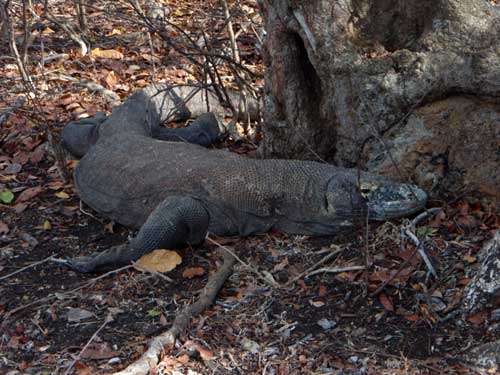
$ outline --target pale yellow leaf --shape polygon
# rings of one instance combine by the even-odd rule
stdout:
[[[150,270],[160,272],[167,272],[172,270],[178,265],[182,262],[182,258],[174,251],[163,249],[157,249],[141,257],[136,263],[140,267]]]
[[[91,56],[96,57],[108,59],[123,59],[124,57],[123,53],[117,50],[112,49],[106,50],[101,50],[100,48],[96,48],[91,51]]]
[[[63,191],[60,191],[55,193],[55,196],[61,199],[69,199],[70,197],[67,193]]]
[[[49,220],[45,220],[43,224],[43,229],[47,231],[52,229],[52,228],[51,224]]]

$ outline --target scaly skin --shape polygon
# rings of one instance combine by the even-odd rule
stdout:
[[[166,109],[156,104],[162,102],[162,94],[150,88],[135,94],[104,122],[96,122],[93,128],[85,122],[85,128],[80,128],[78,123],[70,123],[63,134],[63,141],[70,150],[87,150],[75,171],[75,184],[82,200],[101,214],[124,225],[141,230],[130,244],[89,257],[73,259],[69,264],[75,269],[85,272],[117,266],[131,261],[154,249],[178,247],[201,242],[208,231],[217,235],[248,235],[259,232],[274,231],[311,235],[331,235],[352,224],[353,219],[367,216],[376,221],[411,215],[423,209],[428,196],[416,186],[396,183],[372,174],[310,161],[248,159],[226,151],[212,150],[202,147],[215,141],[219,134],[217,119],[211,114],[204,114],[188,128],[180,129],[160,130],[158,124]],[[186,139],[191,143],[165,141]]]

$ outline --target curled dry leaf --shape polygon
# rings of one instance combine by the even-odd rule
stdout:
[[[207,361],[211,360],[214,356],[212,352],[206,348],[201,344],[197,342],[192,340],[188,340],[183,346],[184,348],[188,348],[188,349],[197,351],[202,359],[206,361]]]
[[[124,55],[120,51],[112,49],[106,50],[101,50],[100,48],[96,48],[91,51],[91,55],[92,57],[96,57],[108,59],[115,59],[120,60],[124,58]]]
[[[136,263],[139,266],[145,269],[160,272],[167,272],[172,270],[178,265],[182,262],[182,258],[175,251],[164,249],[157,249],[141,257]]]
[[[191,279],[191,278],[204,275],[205,271],[203,268],[199,267],[194,267],[192,268],[188,268],[183,272],[182,276],[185,278]]]

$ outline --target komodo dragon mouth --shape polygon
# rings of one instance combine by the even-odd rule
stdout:
[[[360,187],[361,194],[366,200],[370,219],[377,220],[386,220],[411,215],[422,210],[427,202],[427,194],[415,185],[390,183],[387,182],[382,184],[362,183]]]

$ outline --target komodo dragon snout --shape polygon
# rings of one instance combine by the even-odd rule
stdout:
[[[427,201],[427,193],[414,185],[394,182],[383,177],[363,172],[359,177],[356,173],[347,173],[339,172],[336,176],[331,179],[328,184],[326,194],[326,208],[328,213],[335,216],[336,218],[343,217],[347,219],[368,215],[370,220],[387,220],[411,215],[420,211],[424,208]]]

